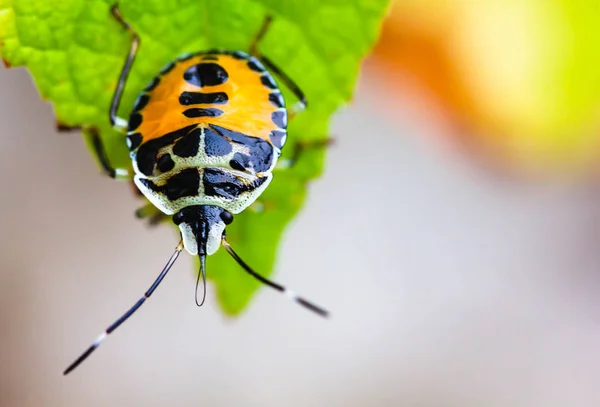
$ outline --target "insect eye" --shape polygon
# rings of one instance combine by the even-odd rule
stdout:
[[[229,212],[224,210],[224,211],[221,212],[220,216],[224,223],[227,225],[231,224],[233,220],[233,215]]]

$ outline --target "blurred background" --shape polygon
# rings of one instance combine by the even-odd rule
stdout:
[[[264,288],[238,320],[224,317],[211,300],[200,310],[193,303],[192,259],[184,255],[150,301],[71,376],[62,377],[62,370],[110,323],[142,294],[172,251],[177,239],[172,228],[149,229],[132,217],[138,203],[127,183],[118,183],[101,176],[78,133],[55,133],[52,106],[40,100],[25,69],[0,70],[0,170],[4,176],[0,205],[0,406],[295,406],[544,407],[600,405],[597,379],[600,375],[600,190],[596,181],[600,122],[600,6],[590,1],[506,0],[467,1],[402,0],[395,2],[378,45],[365,64],[353,103],[334,118],[332,131],[338,141],[330,151],[325,175],[311,186],[307,206],[289,228],[281,248],[275,278],[333,311],[333,318],[325,322]]]

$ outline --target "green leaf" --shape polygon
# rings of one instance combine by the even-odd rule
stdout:
[[[309,108],[291,122],[284,157],[293,151],[293,144],[302,141],[324,139],[328,134],[328,120],[335,111],[351,98],[360,63],[375,42],[389,0],[126,0],[118,2],[121,13],[141,38],[141,46],[125,89],[119,113],[126,118],[137,95],[165,64],[182,53],[214,48],[247,51],[266,14],[273,14],[274,22],[260,46],[261,51],[298,83],[307,95]],[[24,65],[29,69],[42,96],[53,103],[58,123],[69,126],[94,125],[100,128],[110,162],[116,167],[131,167],[123,136],[110,128],[108,113],[111,97],[130,44],[130,37],[109,13],[112,0],[0,0],[0,54],[8,66]],[[296,215],[305,200],[307,182],[322,173],[325,149],[307,151],[292,169],[277,172],[273,182],[260,199],[264,208],[261,212],[246,209],[228,228],[228,239],[239,254],[260,273],[267,276],[272,273],[278,244],[286,224]],[[208,275],[217,285],[219,301],[226,313],[239,314],[259,285],[221,250],[208,259]],[[294,97],[284,88],[288,104]]]

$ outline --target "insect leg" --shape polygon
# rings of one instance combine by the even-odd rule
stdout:
[[[57,127],[58,131],[62,132],[81,131],[91,139],[92,151],[100,165],[104,173],[110,177],[115,179],[130,178],[131,176],[127,169],[112,167],[109,161],[105,151],[102,139],[100,136],[99,131],[96,127],[78,126],[72,127],[60,124],[58,124]]]
[[[264,284],[280,292],[299,304],[311,311],[323,317],[329,317],[329,312],[321,307],[314,304],[299,296],[291,290],[264,277],[256,272],[242,260],[232,248],[226,239],[224,233],[221,240],[222,245],[234,260],[250,275]]]
[[[264,20],[259,30],[253,39],[250,48],[250,54],[257,57],[261,54],[258,50],[258,46],[261,41],[268,30],[273,20],[272,15],[267,15]]]
[[[128,170],[120,168],[116,168],[112,167],[109,161],[105,151],[103,142],[98,130],[96,128],[92,128],[86,131],[91,140],[94,153],[102,168],[106,175],[112,178],[130,178],[131,176]]]
[[[260,54],[259,58],[268,69],[273,73],[279,77],[282,81],[292,92],[296,97],[298,99],[295,104],[288,108],[287,111],[288,120],[292,119],[298,114],[305,110],[307,106],[307,101],[305,96],[303,92],[295,82],[281,70],[275,65],[266,57]]]
[[[135,216],[139,219],[146,219],[149,226],[155,226],[161,223],[161,222],[169,220],[170,216],[165,214],[153,205],[150,202],[135,211]]]
[[[290,120],[296,115],[304,110],[307,106],[307,101],[305,95],[297,84],[271,61],[266,56],[262,55],[258,49],[258,46],[260,42],[264,37],[272,22],[272,16],[268,15],[265,19],[260,29],[253,40],[250,47],[250,54],[257,58],[273,73],[279,77],[282,81],[294,94],[298,100],[292,107],[288,108],[288,120]]]
[[[150,287],[138,301],[124,314],[112,324],[102,333],[97,338],[88,349],[81,354],[63,373],[65,376],[82,363],[102,342],[106,337],[116,329],[132,315],[135,311],[139,309],[146,299],[150,297],[151,295],[162,281],[176,260],[183,249],[183,241],[180,241],[171,257],[159,275]]]
[[[121,131],[125,131],[127,128],[127,120],[117,116],[117,113],[126,81],[137,52],[140,42],[139,37],[127,22],[126,23],[120,14],[116,5],[111,8],[111,13],[124,29],[128,31],[132,36],[132,40],[129,52],[120,74],[118,82],[111,102],[109,118],[112,126]]]

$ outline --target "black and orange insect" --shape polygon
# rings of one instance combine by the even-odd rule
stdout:
[[[256,200],[271,182],[276,164],[286,141],[288,120],[306,107],[305,96],[297,85],[257,49],[271,22],[268,16],[251,45],[250,52],[213,50],[183,55],[167,65],[162,70],[139,95],[128,120],[118,117],[117,112],[125,84],[140,43],[138,36],[113,7],[111,12],[117,20],[132,36],[131,48],[121,72],[110,107],[109,118],[114,128],[125,133],[135,174],[130,174],[128,170],[112,168],[105,154],[101,139],[97,132],[92,132],[93,146],[105,172],[114,178],[131,178],[140,191],[163,216],[170,216],[181,232],[181,240],[166,265],[151,286],[135,304],[100,335],[85,352],[66,369],[64,374],[68,374],[89,356],[105,338],[131,316],[158,287],[183,249],[200,258],[200,266],[196,289],[201,275],[203,281],[204,295],[199,305],[203,304],[206,293],[205,258],[222,246],[245,271],[263,283],[279,291],[306,308],[322,316],[327,316],[328,312],[297,295],[292,291],[259,275],[241,259],[226,240],[225,227],[233,221],[233,215],[239,214]],[[290,108],[286,108],[285,101],[273,74],[277,76],[299,100]]]

